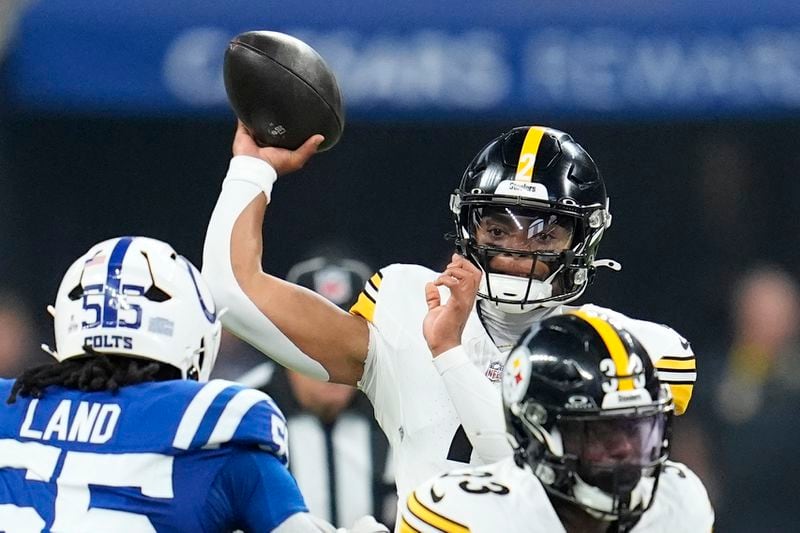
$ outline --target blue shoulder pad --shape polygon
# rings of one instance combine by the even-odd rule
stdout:
[[[283,462],[287,463],[287,434],[285,417],[271,398],[265,393],[223,380],[213,380],[204,385],[197,393],[186,408],[180,420],[173,442],[173,447],[180,449],[216,448],[222,445],[256,446],[270,452]]]

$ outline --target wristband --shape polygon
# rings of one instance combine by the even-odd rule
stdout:
[[[442,353],[433,359],[434,364],[440,375],[442,375],[449,370],[470,363],[462,346],[458,345]]]
[[[268,204],[271,199],[272,188],[278,176],[275,170],[270,164],[263,160],[255,157],[239,155],[241,156],[235,156],[231,159],[228,171],[223,183],[223,189],[229,182],[239,181],[251,184],[255,186],[264,193]]]

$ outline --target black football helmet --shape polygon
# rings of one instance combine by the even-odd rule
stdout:
[[[660,383],[650,358],[640,343],[628,332],[607,319],[581,311],[549,318],[531,327],[512,350],[504,368],[503,401],[508,431],[513,438],[517,464],[523,468],[529,466],[552,497],[572,502],[600,520],[618,521],[620,526],[634,524],[653,501],[661,468],[667,458],[673,404],[668,386]]]
[[[597,266],[607,266],[619,270],[619,265],[613,261],[596,259],[597,249],[605,229],[610,226],[611,218],[605,186],[599,170],[589,154],[566,133],[551,128],[532,126],[515,128],[490,142],[476,156],[467,168],[449,204],[456,224],[456,245],[459,252],[485,271],[478,295],[508,312],[521,312],[540,306],[551,306],[571,301],[580,296],[592,279]],[[503,271],[495,265],[509,258],[522,258],[522,271]]]

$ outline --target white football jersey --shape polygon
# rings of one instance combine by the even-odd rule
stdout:
[[[388,437],[393,453],[398,493],[401,501],[416,486],[433,476],[470,464],[482,464],[468,440],[442,378],[434,366],[432,356],[423,335],[422,324],[427,311],[424,288],[426,283],[434,280],[439,274],[422,266],[397,264],[384,268],[370,279],[351,312],[362,316],[372,324],[373,334],[363,376],[359,385],[373,403],[376,419]],[[654,359],[659,369],[664,361],[671,373],[660,372],[661,380],[672,385],[677,412],[682,412],[689,400],[694,379],[694,356],[687,342],[670,328],[650,322],[634,320],[613,311],[592,305],[564,306],[541,310],[540,319],[557,314],[578,310],[605,315],[635,335]],[[462,336],[462,346],[475,367],[497,386],[498,399],[503,366],[510,347],[502,352],[497,348],[473,308]]]
[[[518,467],[512,457],[492,465],[454,471],[424,483],[409,495],[402,510],[398,530],[402,533],[422,532],[475,533],[515,533],[532,532],[565,533],[564,528],[543,486],[527,465],[523,468]],[[703,484],[691,470],[679,463],[667,462],[661,475],[653,504],[633,528],[631,532],[668,533],[677,531],[691,533],[707,533],[712,530],[714,514]]]

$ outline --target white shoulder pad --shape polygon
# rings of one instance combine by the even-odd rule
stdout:
[[[350,308],[350,313],[362,316],[382,330],[385,323],[401,320],[406,324],[418,316],[423,316],[427,309],[425,298],[425,284],[436,279],[437,273],[420,265],[400,264],[392,264],[380,270],[369,279],[355,304]]]
[[[374,406],[376,418],[383,427],[393,427],[385,424],[401,423],[401,408],[398,395],[394,393],[398,384],[394,365],[399,363],[397,355],[402,353],[410,345],[414,348],[420,343],[424,346],[421,324],[427,311],[424,289],[426,283],[435,279],[436,273],[418,265],[394,264],[381,269],[368,280],[356,303],[350,308],[350,313],[364,318],[369,322],[370,342],[363,375],[358,384],[359,388],[367,394]]]
[[[703,483],[692,470],[680,463],[667,461],[660,476],[657,491],[653,505],[644,515],[633,531],[661,532],[674,531],[711,532],[714,522],[714,512]]]
[[[470,511],[470,505],[475,505],[472,496],[459,488],[460,472],[470,473],[471,469],[457,471],[432,479],[421,485],[411,492],[406,500],[399,516],[400,523],[398,524],[400,531],[452,531],[463,533],[475,530]]]
[[[580,306],[580,310],[590,313],[608,317],[610,321],[631,332],[643,345],[654,361],[666,356],[687,358],[694,355],[688,341],[669,326],[649,321],[634,319],[611,309],[589,304]]]
[[[591,304],[586,304],[579,309],[590,313],[607,316],[610,320],[631,333],[643,346],[650,356],[654,366],[658,369],[660,381],[670,386],[675,404],[675,410],[678,415],[683,414],[687,408],[691,398],[697,375],[695,355],[688,341],[669,326],[649,321],[633,319],[621,313]]]
[[[488,532],[503,531],[507,533],[538,531],[560,533],[565,532],[540,482],[530,470],[517,467],[512,457],[491,465],[474,468],[455,470],[425,483],[410,494],[400,514],[400,531],[409,531]]]

